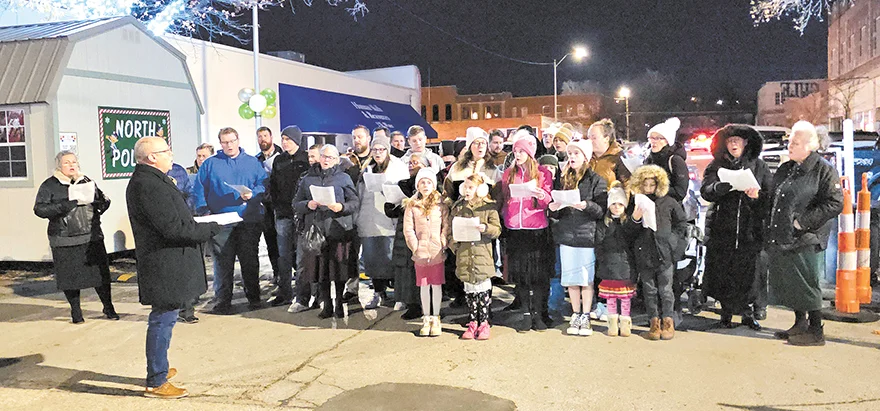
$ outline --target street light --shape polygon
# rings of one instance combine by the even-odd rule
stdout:
[[[631,91],[627,86],[622,86],[618,92],[618,97],[614,100],[618,102],[622,100],[625,102],[625,108],[626,130],[626,138],[628,142],[630,139],[630,118],[629,103],[629,99],[631,95]]]
[[[575,60],[579,61],[588,56],[588,50],[584,47],[575,47],[573,50],[565,55],[560,59],[554,59],[553,66],[554,64],[554,103],[553,107],[554,121],[558,121],[558,114],[557,110],[558,104],[558,94],[557,69],[558,65],[562,63],[569,55],[572,55]]]

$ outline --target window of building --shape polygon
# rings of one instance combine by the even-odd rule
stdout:
[[[517,114],[518,112],[517,107],[513,107],[512,110],[512,117],[516,117],[518,116]]]
[[[553,114],[551,110],[552,110],[550,105],[543,105],[542,108],[542,115],[548,116],[552,116]]]
[[[871,47],[872,53],[872,57],[876,57],[878,54],[878,36],[880,36],[880,17],[875,18],[873,33],[872,36],[872,42]]]
[[[437,122],[435,121],[439,121],[439,106],[435,104],[435,105],[432,106],[432,121]]]
[[[566,117],[572,117],[574,114],[574,106],[570,105],[567,105],[565,109],[565,113]]]
[[[528,114],[528,107],[522,107],[520,111],[521,111],[521,115],[522,117],[526,117]]]
[[[852,57],[853,55],[852,51],[854,40],[854,34],[851,34],[848,41],[847,50],[847,68],[849,69],[853,67],[853,61]]]
[[[867,40],[867,27],[863,25],[860,30],[859,45],[858,50],[859,48],[859,62],[863,61],[864,54],[863,51],[866,45],[865,44]]]
[[[422,105],[421,108],[421,115],[423,119],[427,120],[427,109],[425,105]]]
[[[24,110],[18,109],[0,109],[0,179],[15,178],[24,178],[28,177],[26,151],[27,131],[25,123],[25,115]]]
[[[777,92],[776,94],[775,92],[775,105],[780,105],[782,104],[781,93]]]
[[[447,121],[451,121],[452,119],[452,105],[450,104],[446,104],[445,107],[445,120]]]
[[[484,118],[486,119],[490,119],[496,116],[494,112],[493,111],[492,106],[485,106],[483,112],[484,110]]]
[[[581,103],[580,103],[578,104],[577,105],[577,116],[580,117],[587,117],[585,104]]]
[[[469,107],[465,106],[462,106],[461,111],[461,115],[460,120],[466,120],[470,118],[470,111]]]

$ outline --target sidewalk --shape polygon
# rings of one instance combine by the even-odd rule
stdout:
[[[101,305],[91,289],[83,292],[86,324],[71,325],[67,303],[49,276],[0,274],[0,396],[3,410],[65,409],[202,410],[325,409],[401,409],[415,409],[418,404],[434,405],[423,409],[547,410],[602,409],[628,409],[872,410],[880,407],[880,336],[871,334],[880,324],[850,324],[827,322],[825,330],[829,342],[825,347],[807,348],[792,347],[771,337],[774,330],[787,328],[793,320],[791,312],[771,307],[765,330],[755,334],[743,326],[732,330],[713,328],[719,315],[708,311],[687,320],[690,330],[677,332],[674,341],[652,343],[637,336],[626,338],[604,336],[604,323],[595,322],[593,337],[566,337],[563,324],[544,333],[519,333],[504,325],[508,319],[499,311],[490,341],[458,341],[464,329],[456,323],[465,311],[453,311],[444,320],[444,334],[436,338],[417,338],[418,322],[405,322],[392,309],[363,310],[360,305],[349,305],[349,318],[318,320],[316,310],[291,315],[281,306],[226,317],[198,313],[200,324],[177,324],[169,356],[180,375],[173,380],[190,390],[190,397],[179,400],[156,400],[142,397],[145,372],[144,343],[148,308],[138,304],[136,283],[113,283],[114,300],[122,319],[118,322],[101,319]],[[367,301],[370,292],[362,286],[361,301]],[[502,298],[510,299],[501,289],[495,289]],[[263,271],[270,267],[264,257]]]

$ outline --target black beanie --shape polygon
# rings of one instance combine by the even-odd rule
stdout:
[[[281,135],[286,136],[299,146],[302,147],[302,132],[298,126],[294,125],[293,126],[289,126],[283,129]]]

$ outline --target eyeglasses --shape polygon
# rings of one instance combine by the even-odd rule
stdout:
[[[339,158],[338,156],[327,155],[323,155],[322,153],[321,158],[324,159],[331,160],[335,160]]]
[[[377,153],[383,152],[386,152],[387,150],[386,148],[382,147],[374,147],[370,150]]]
[[[648,140],[653,141],[663,141],[667,140],[663,137],[650,136],[649,138],[648,136]]]
[[[169,149],[158,151],[152,152],[152,154],[168,153],[172,152],[171,151],[170,147]]]
[[[234,142],[238,141],[237,137],[236,139],[226,141],[222,141],[221,139],[220,144],[222,145],[228,145],[233,143]]]

